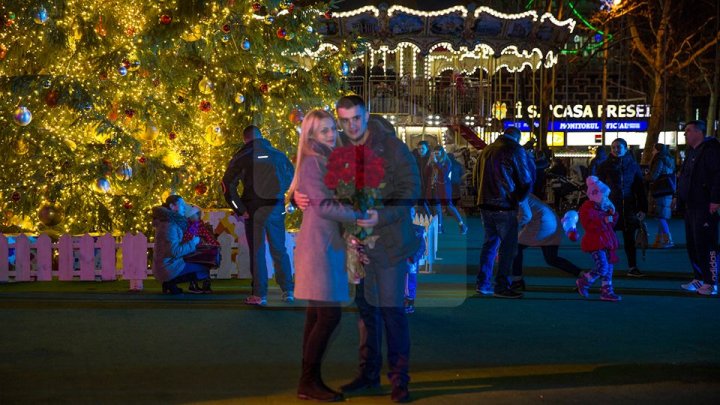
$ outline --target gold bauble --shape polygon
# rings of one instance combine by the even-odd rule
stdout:
[[[193,42],[198,40],[202,38],[202,26],[200,24],[193,26],[193,27],[190,32],[188,32],[181,34],[181,39],[182,39],[187,42]]]
[[[20,139],[16,141],[15,146],[15,150],[16,154],[21,155],[21,156],[27,154],[29,151],[29,144],[25,141],[26,140]]]
[[[136,133],[136,138],[140,140],[149,141],[153,141],[158,135],[160,131],[154,123],[150,122],[140,127]]]
[[[172,169],[176,169],[182,167],[184,163],[181,155],[177,152],[173,150],[168,150],[162,158],[162,163],[167,167]]]
[[[214,83],[211,82],[207,77],[203,77],[203,79],[199,82],[198,87],[201,93],[207,95],[212,93],[214,89]]]
[[[45,203],[38,211],[38,217],[40,221],[43,225],[51,227],[57,225],[61,223],[63,219],[63,212],[61,207],[50,203]]]
[[[217,125],[210,124],[206,128],[204,138],[206,142],[212,146],[221,146],[224,142],[224,138],[222,132],[222,128]]]

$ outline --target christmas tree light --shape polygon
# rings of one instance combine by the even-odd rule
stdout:
[[[1,232],[46,231],[78,233],[108,231],[120,233],[150,230],[150,208],[161,203],[168,194],[175,193],[202,207],[225,206],[218,184],[228,162],[241,143],[241,131],[248,124],[258,125],[275,146],[292,156],[296,144],[298,120],[307,109],[329,106],[343,93],[342,66],[350,58],[348,45],[314,54],[323,39],[312,26],[331,5],[327,3],[291,2],[287,0],[246,1],[242,0],[210,1],[189,0],[102,2],[87,0],[53,0],[41,1],[7,1],[0,5],[0,154],[0,207],[3,211]]]

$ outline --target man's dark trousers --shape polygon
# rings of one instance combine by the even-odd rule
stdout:
[[[268,289],[268,278],[265,243],[266,237],[268,243],[275,271],[275,280],[284,292],[294,291],[294,286],[290,261],[285,244],[285,209],[282,203],[274,205],[263,206],[248,210],[249,217],[245,222],[246,228],[245,232],[250,254],[250,266],[253,279],[253,295],[266,297]]]

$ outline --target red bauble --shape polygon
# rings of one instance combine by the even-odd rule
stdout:
[[[201,182],[196,185],[194,190],[197,196],[198,195],[203,195],[207,192],[208,188],[206,184],[202,182]]]
[[[283,28],[279,28],[276,33],[278,38],[283,39],[287,36],[287,33],[285,29]]]
[[[570,240],[574,242],[578,241],[579,237],[579,233],[575,230],[570,230],[567,235]]]
[[[212,108],[212,106],[210,102],[206,100],[204,100],[200,102],[199,109],[204,112],[207,112],[211,110]]]
[[[170,132],[168,135],[169,139],[171,140],[175,140],[177,138],[177,134],[174,132]]]
[[[127,59],[123,59],[121,63],[125,68],[129,68],[131,64],[129,60]]]
[[[298,108],[294,108],[290,113],[288,119],[295,125],[299,125],[302,121],[304,118],[303,111]]]
[[[147,160],[145,156],[141,156],[139,157],[138,158],[138,162],[142,164],[145,164]]]
[[[231,29],[231,26],[228,24],[224,24],[222,27],[222,31],[226,33],[229,33]]]
[[[21,196],[20,192],[16,191],[14,191],[11,197],[12,201],[16,202],[20,200]]]
[[[169,15],[165,14],[160,17],[160,23],[164,25],[169,25],[172,21],[172,17]]]
[[[269,87],[267,83],[262,83],[259,88],[262,93],[265,94],[269,91]]]
[[[324,17],[327,19],[331,19],[332,17],[332,12],[329,10],[324,13]]]
[[[260,3],[256,2],[252,4],[252,9],[254,12],[258,12],[261,11],[262,7],[262,5]]]
[[[48,92],[45,97],[45,101],[48,106],[50,107],[54,107],[58,104],[59,96],[60,96],[58,91],[54,89],[49,91]]]
[[[123,204],[123,208],[126,208],[124,209],[129,210],[133,208],[133,204],[129,201],[125,201]]]
[[[293,3],[289,3],[287,9],[289,13],[292,13],[294,11],[295,5]]]
[[[129,118],[133,118],[135,111],[132,109],[126,109],[125,112],[126,117]]]
[[[103,81],[108,79],[108,75],[107,71],[101,71],[99,74],[99,78],[102,82]]]

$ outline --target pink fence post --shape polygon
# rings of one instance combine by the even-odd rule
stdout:
[[[49,236],[43,233],[37,239],[35,244],[36,252],[36,261],[37,265],[36,280],[39,281],[52,281],[52,242]]]
[[[30,271],[31,267],[30,244],[28,237],[22,233],[16,239],[15,250],[16,262],[15,281],[31,281],[31,276]]]
[[[0,234],[0,282],[9,282],[9,245],[6,237],[2,234]]]
[[[141,233],[134,235],[128,233],[123,237],[122,244],[122,248],[123,278],[127,280],[143,280],[147,278],[147,238]]]
[[[95,253],[94,238],[87,233],[80,238],[79,247],[79,255],[80,277],[81,281],[95,281]]]
[[[73,277],[74,268],[73,245],[72,236],[65,234],[60,237],[58,244],[58,279],[62,281],[72,281]]]
[[[100,248],[101,260],[101,281],[111,281],[116,279],[116,242],[114,237],[111,234],[107,233],[98,239],[98,247]]]

